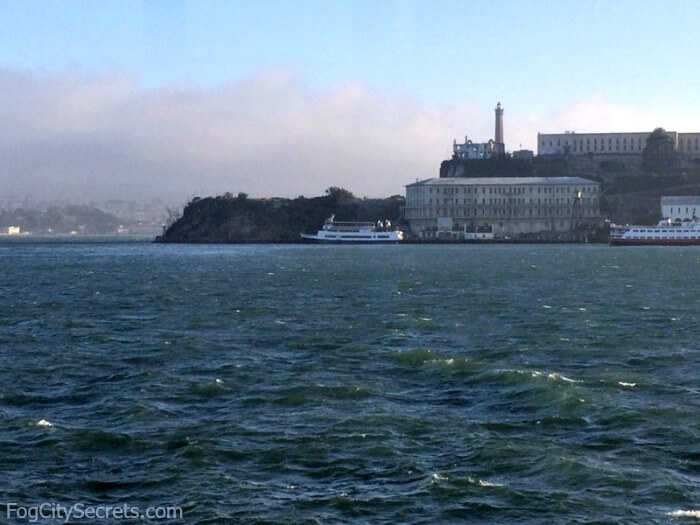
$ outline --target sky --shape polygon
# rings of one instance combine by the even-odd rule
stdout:
[[[493,110],[498,101],[504,105],[506,149],[535,148],[537,132],[644,131],[659,126],[678,131],[700,131],[700,70],[697,66],[700,43],[700,1],[454,1],[450,0],[298,1],[91,1],[17,0],[0,2],[0,195],[45,199],[161,199],[172,202],[229,191],[261,196],[320,195],[329,186],[342,186],[363,197],[402,194],[405,183],[437,175],[441,161],[450,157],[453,138],[486,141],[493,137]]]

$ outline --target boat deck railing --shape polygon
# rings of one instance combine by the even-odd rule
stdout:
[[[372,222],[352,222],[346,221],[344,222],[329,222],[324,224],[329,226],[352,227],[373,227],[376,225]]]

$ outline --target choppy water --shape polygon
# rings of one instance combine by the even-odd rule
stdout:
[[[22,242],[0,245],[0,502],[30,504],[44,502],[182,506],[186,523],[445,522],[697,523],[677,512],[700,509],[700,347],[700,250],[693,248],[612,248],[605,246],[190,246],[135,244],[47,244]]]

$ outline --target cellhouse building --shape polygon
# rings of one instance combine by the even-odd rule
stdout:
[[[538,133],[538,155],[582,155],[595,154],[618,155],[641,155],[646,145],[646,141],[652,132],[598,133],[577,133],[570,130],[563,133],[556,133],[552,134]],[[665,131],[666,135],[670,138],[674,147],[679,154],[692,158],[700,158],[700,133],[680,133],[673,131]]]
[[[576,230],[596,227],[600,222],[600,190],[597,182],[578,177],[501,177],[475,178],[456,177],[452,178],[433,178],[415,182],[406,186],[406,201],[404,216],[415,235],[422,239],[461,236],[470,232],[490,232],[496,237],[512,237],[537,234],[548,237],[565,235]]]

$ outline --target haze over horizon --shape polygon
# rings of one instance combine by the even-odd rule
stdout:
[[[437,175],[440,162],[451,155],[452,139],[485,141],[493,137],[493,108],[499,100],[505,108],[505,138],[507,150],[536,149],[536,132],[649,131],[658,126],[677,131],[700,131],[700,111],[693,96],[699,92],[700,72],[692,66],[700,39],[695,29],[700,21],[700,3],[626,2],[553,5],[544,2],[503,4],[444,2],[431,5],[418,2],[235,2],[0,2],[5,17],[0,37],[0,195],[33,196],[40,199],[161,199],[172,202],[190,197],[242,191],[255,196],[317,196],[330,186],[341,186],[363,196],[402,194],[405,183]]]

